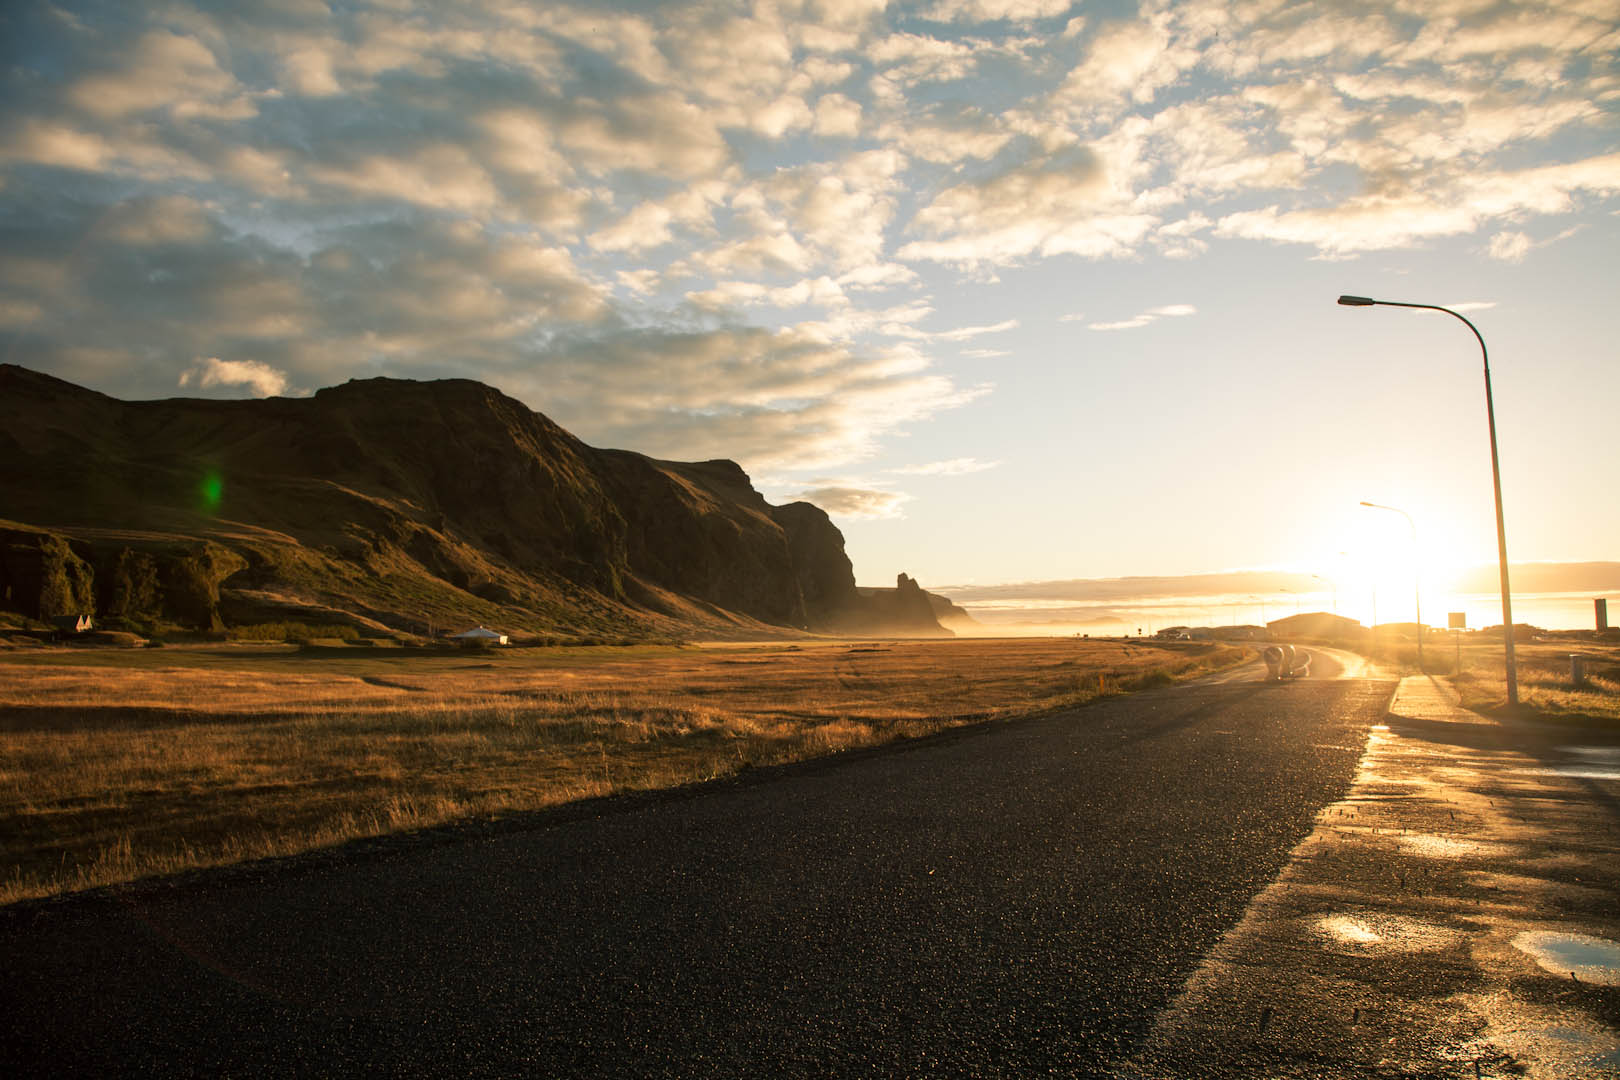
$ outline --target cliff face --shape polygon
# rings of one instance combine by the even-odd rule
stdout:
[[[16,366],[0,365],[0,486],[6,493],[0,555],[0,604],[33,617],[92,603],[100,614],[202,625],[305,617],[414,631],[467,619],[549,634],[748,632],[750,627],[858,630],[869,606],[857,592],[841,535],[822,511],[806,503],[771,507],[734,462],[669,463],[626,451],[594,449],[516,400],[474,381],[358,380],[302,400],[122,402]]]
[[[911,636],[954,636],[954,631],[944,626],[936,614],[935,597],[922,589],[915,579],[901,572],[894,588],[859,588],[860,605],[854,617],[862,623],[882,632]]]
[[[806,502],[796,502],[772,509],[773,518],[785,533],[794,576],[799,585],[808,621],[819,626],[827,626],[839,619],[853,603],[859,603],[852,564],[845,552],[842,534],[822,509]]]

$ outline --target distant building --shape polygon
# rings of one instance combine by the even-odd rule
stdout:
[[[94,628],[93,616],[86,614],[52,616],[49,620],[60,634],[75,634],[92,632]]]
[[[1286,617],[1266,623],[1267,629],[1274,638],[1305,638],[1346,639],[1358,636],[1364,632],[1361,624],[1355,620],[1324,612],[1311,612]]]
[[[451,640],[465,647],[486,647],[494,645],[506,645],[510,642],[508,636],[480,626],[451,636]]]

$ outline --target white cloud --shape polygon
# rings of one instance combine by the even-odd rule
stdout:
[[[912,219],[912,229],[937,238],[909,242],[897,253],[901,259],[935,261],[971,268],[987,263],[1005,263],[1032,255],[1078,254],[1091,257],[1129,254],[1158,221],[1154,216],[1130,211],[1119,198],[1098,155],[1088,148],[1080,148],[1011,167],[986,179],[958,184],[940,193]]]
[[[1093,38],[1082,63],[1069,74],[1056,96],[1059,101],[1078,109],[1106,105],[1128,98],[1137,102],[1151,102],[1158,91],[1171,83],[1197,59],[1197,51],[1184,44],[1178,45],[1171,33],[1167,17],[1160,15],[1138,20],[1123,20],[1105,25]]]
[[[696,460],[729,456],[753,471],[790,468],[823,468],[860,460],[875,452],[880,438],[946,409],[957,407],[989,391],[987,387],[958,388],[949,378],[930,372],[928,358],[905,345],[870,350],[828,340],[795,326],[775,332],[739,327],[697,332],[627,331],[563,341],[506,372],[500,383],[595,445],[628,446],[659,456]]]
[[[181,374],[178,381],[180,387],[196,386],[203,389],[226,387],[245,387],[258,397],[278,396],[287,388],[287,379],[285,374],[261,362],[252,360],[225,360],[209,357],[199,359],[192,367]]]
[[[489,173],[464,149],[448,142],[423,147],[406,156],[375,154],[362,155],[351,162],[313,168],[309,174],[315,180],[362,197],[397,200],[432,208],[482,214],[495,209],[500,201],[497,189]]]
[[[884,325],[882,329],[885,334],[915,340],[935,342],[956,342],[968,340],[985,334],[1005,332],[1020,325],[1017,319],[1010,319],[993,324],[955,328],[950,330],[938,331],[928,331],[893,322]]]
[[[17,63],[0,74],[2,321],[26,327],[28,355],[148,392],[209,374],[194,357],[250,356],[297,387],[371,370],[494,378],[613,441],[671,452],[797,462],[855,460],[904,428],[979,394],[930,369],[925,343],[961,345],[1012,325],[959,326],[951,289],[1054,257],[1200,259],[1222,237],[1307,246],[1315,257],[1342,258],[1447,239],[1502,260],[1520,260],[1620,194],[1620,159],[1606,136],[1620,93],[1615,21],[1603,0],[1345,4],[1153,0],[1129,18],[1108,18],[1056,0],[934,0],[891,17],[883,0],[784,0],[768,4],[618,5],[197,4],[190,0],[112,9],[66,0],[23,27]],[[1061,321],[1122,330],[1193,312],[1189,304],[1097,313],[1056,315]],[[725,325],[739,313],[780,330]],[[1005,350],[961,348],[962,357],[994,358]]]
[[[833,516],[852,518],[895,518],[901,516],[901,506],[912,498],[904,493],[833,483],[826,483],[803,491],[795,497],[815,504]]]
[[[937,0],[919,13],[923,18],[943,22],[986,22],[1005,19],[1021,22],[1064,15],[1069,10],[1072,0]]]
[[[166,110],[176,118],[246,119],[258,111],[230,74],[221,68],[212,52],[196,39],[164,30],[153,30],[139,36],[127,53],[119,54],[115,68],[85,75],[68,89],[68,99],[78,108],[102,118],[120,119],[155,110]]]
[[[1226,215],[1215,227],[1219,235],[1309,244],[1330,255],[1409,247],[1427,239],[1470,233],[1486,221],[1528,213],[1562,213],[1574,208],[1576,198],[1585,195],[1608,196],[1620,191],[1620,153],[1509,172],[1473,170],[1424,176],[1422,188],[1404,186],[1404,181],[1394,180],[1388,189],[1350,198],[1335,206],[1287,211],[1277,206]]]
[[[818,100],[814,112],[813,128],[816,134],[825,137],[855,137],[861,133],[863,110],[859,103],[841,93],[832,93],[823,96]]]
[[[1523,232],[1510,230],[1498,234],[1492,237],[1489,243],[1488,252],[1491,257],[1505,262],[1520,262],[1528,254],[1532,246],[1531,238]]]
[[[725,281],[708,290],[689,292],[685,298],[698,307],[711,312],[720,312],[751,305],[763,305],[784,308],[812,305],[839,307],[847,306],[848,299],[841,286],[829,277],[822,276],[812,279],[803,279],[790,285],[774,287],[746,281]]]
[[[1095,322],[1088,324],[1089,329],[1103,331],[1134,329],[1144,327],[1163,317],[1185,317],[1196,314],[1196,307],[1188,304],[1172,304],[1150,309],[1128,319],[1115,321]]]
[[[965,457],[900,467],[890,470],[895,473],[913,475],[929,475],[950,476],[965,475],[989,470],[997,467],[1003,462],[997,461],[983,461],[970,457]]]

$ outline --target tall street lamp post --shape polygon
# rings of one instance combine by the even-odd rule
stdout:
[[[1390,306],[1439,311],[1451,315],[1464,323],[1476,337],[1482,353],[1494,488],[1502,610],[1507,698],[1510,706],[1518,706],[1518,693],[1511,610],[1509,575],[1493,400],[1486,345],[1477,328],[1461,314],[1443,306],[1378,300],[1361,296],[1341,295],[1337,301],[1339,305],[1356,307],[1377,306]]]
[[[1414,572],[1414,604],[1417,633],[1417,659],[1420,672],[1425,670],[1423,660],[1423,640],[1424,632],[1421,616],[1417,536],[1415,523],[1410,514],[1398,508],[1362,500],[1361,506],[1393,512],[1405,517],[1411,530],[1413,546]]]

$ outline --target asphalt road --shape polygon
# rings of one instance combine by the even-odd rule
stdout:
[[[1277,685],[1241,678],[1157,690],[1042,719],[981,727],[661,797],[613,800],[500,828],[470,828],[86,898],[0,909],[0,1074],[769,1076],[963,1076],[1100,1075],[1135,1046],[1199,960],[1279,869],[1318,811],[1348,788],[1370,724],[1382,720],[1392,683],[1331,676],[1331,661],[1306,680]]]

